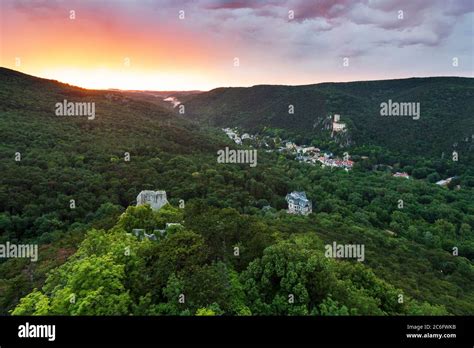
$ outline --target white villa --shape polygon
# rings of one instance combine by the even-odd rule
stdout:
[[[290,193],[286,195],[286,200],[288,203],[288,213],[294,214],[307,215],[312,213],[312,203],[307,198],[305,192],[295,192]]]
[[[142,190],[137,197],[137,202],[136,206],[144,205],[145,204],[149,204],[153,210],[158,210],[166,204],[168,203],[166,193],[166,191],[160,191]]]

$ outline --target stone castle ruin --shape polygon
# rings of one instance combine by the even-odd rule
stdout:
[[[166,191],[159,191],[143,190],[138,194],[137,198],[137,202],[136,206],[145,205],[143,204],[148,204],[151,206],[152,210],[158,210],[166,204],[168,204],[167,198]]]

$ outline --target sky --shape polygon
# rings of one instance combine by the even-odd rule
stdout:
[[[270,84],[299,85],[316,83],[435,76],[474,76],[474,0],[226,0],[56,0],[0,0],[0,65],[32,75],[56,80],[87,88],[105,89],[110,88],[145,90],[208,90],[218,87]]]

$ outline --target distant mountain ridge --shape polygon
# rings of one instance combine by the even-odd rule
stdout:
[[[216,127],[240,127],[252,132],[260,132],[267,128],[275,128],[284,130],[291,134],[309,139],[327,136],[328,130],[326,119],[328,115],[341,114],[341,121],[347,125],[348,133],[346,144],[357,145],[375,145],[384,147],[391,151],[412,155],[436,158],[447,156],[453,151],[459,151],[464,156],[472,153],[474,138],[474,78],[458,77],[436,77],[338,83],[323,83],[303,86],[259,85],[251,87],[224,87],[205,92],[192,91],[182,92],[166,92],[89,90],[50,80],[39,78],[4,68],[0,68],[1,84],[10,84],[9,88],[23,88],[22,100],[8,100],[9,92],[4,90],[4,103],[17,108],[36,98],[35,88],[61,95],[68,98],[97,96],[101,98],[109,94],[116,94],[119,99],[128,98],[134,102],[146,102],[156,110],[147,109],[145,114],[162,113],[163,118],[176,120],[171,113],[179,111],[170,102],[162,100],[167,96],[176,97],[185,107],[183,123],[190,125],[189,121]],[[404,116],[380,116],[380,104],[390,101],[420,103],[420,116],[418,120]],[[288,113],[290,104],[294,107],[294,114]],[[41,102],[31,106],[36,109],[45,103]],[[144,105],[138,104],[139,110]]]
[[[10,129],[4,123],[4,144],[18,136],[14,133],[10,134],[10,130],[17,129],[29,134],[25,146],[34,140],[36,134],[48,134],[48,138],[52,141],[68,139],[64,144],[73,144],[81,135],[96,140],[111,141],[106,145],[113,150],[131,148],[145,149],[150,146],[156,147],[156,140],[160,139],[161,150],[180,153],[191,153],[195,151],[213,151],[215,139],[203,135],[191,121],[178,118],[169,110],[167,103],[160,98],[139,93],[118,91],[85,89],[56,81],[36,77],[5,68],[0,68],[0,110],[9,122],[14,122],[15,126]],[[55,104],[65,100],[72,102],[94,102],[97,116],[92,123],[80,117],[59,118],[55,114]],[[139,139],[130,138],[130,133],[141,134]]]
[[[186,106],[186,116],[214,126],[237,126],[256,132],[268,127],[285,129],[296,134],[318,137],[323,130],[316,124],[330,114],[341,114],[341,122],[347,123],[352,139],[359,145],[369,144],[387,147],[391,150],[421,155],[440,156],[442,152],[447,153],[474,134],[474,79],[462,77],[431,77],[390,80],[338,83],[327,83],[299,86],[282,86],[260,85],[247,88],[219,88],[196,95],[189,95],[180,99]],[[410,117],[380,116],[380,104],[390,100],[397,102],[419,102],[421,112],[420,119],[414,120]],[[290,104],[294,106],[294,115],[288,112]]]

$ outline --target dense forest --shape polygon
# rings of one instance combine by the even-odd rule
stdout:
[[[447,156],[454,150],[471,153],[474,130],[474,102],[474,82],[473,78],[447,77],[432,77],[392,80],[339,83],[325,83],[301,86],[277,86],[261,85],[248,88],[218,88],[207,93],[179,96],[189,111],[187,117],[209,124],[223,127],[240,126],[254,133],[263,131],[267,128],[278,128],[295,137],[307,142],[315,137],[319,139],[325,135],[320,122],[329,114],[341,114],[341,122],[346,123],[350,131],[352,143],[359,146],[366,145],[380,146],[398,155],[403,154],[440,158],[443,153]],[[420,111],[419,120],[400,116],[384,117],[380,116],[380,104],[390,100],[397,102],[419,102]],[[293,107],[290,114],[289,105]]]
[[[2,142],[0,146],[0,243],[39,243],[39,258],[36,263],[22,258],[0,260],[0,314],[119,315],[399,315],[474,314],[474,165],[472,150],[473,79],[413,79],[362,84],[327,84],[292,92],[309,111],[315,102],[322,113],[352,111],[348,126],[355,143],[343,149],[322,132],[311,134],[266,118],[256,109],[257,127],[247,123],[246,111],[234,109],[235,119],[207,122],[212,116],[201,108],[216,98],[216,112],[220,112],[231,104],[219,104],[220,90],[180,97],[186,108],[185,115],[143,96],[117,91],[90,91],[0,68],[0,105]],[[254,168],[244,164],[222,164],[215,161],[218,149],[237,146],[216,126],[238,126],[243,129],[324,147],[335,152],[350,151],[356,163],[350,172],[297,162],[289,154],[258,150],[258,165]],[[437,102],[428,113],[426,124],[411,122],[415,127],[426,127],[426,131],[391,120],[392,125],[369,121],[364,128],[357,118],[373,96],[387,99],[393,94]],[[96,119],[55,116],[54,104],[63,100],[96,102]],[[365,244],[365,262],[327,258],[323,247],[334,242]],[[287,214],[286,193],[304,190],[313,204],[313,213],[305,217]],[[134,207],[140,190],[166,190],[169,204],[155,212],[148,206]],[[136,227],[150,232],[166,228],[166,223],[181,223],[153,240],[137,238],[132,232]],[[284,87],[264,86],[273,101]],[[453,176],[457,177],[447,188],[436,185],[434,181]],[[456,141],[460,159],[454,163],[449,156]],[[397,170],[410,172],[410,180],[391,176]],[[324,96],[315,99],[309,89],[324,89]],[[244,98],[232,102],[248,105]],[[257,92],[254,100],[263,100]]]

